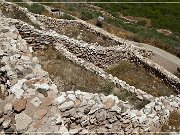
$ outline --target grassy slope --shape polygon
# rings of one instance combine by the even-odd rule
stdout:
[[[97,6],[101,7],[105,10],[111,13],[117,17],[118,17],[118,14],[116,13],[120,12],[124,14],[125,15],[135,16],[139,16],[151,19],[152,22],[154,27],[160,28],[164,28],[173,30],[175,32],[180,32],[180,28],[179,24],[180,14],[179,10],[180,8],[180,4],[171,4],[163,3],[159,4],[149,3],[135,3],[131,4],[127,3],[106,4],[102,4],[98,3]],[[109,1],[114,1],[112,0],[107,0]],[[98,0],[98,1],[102,1],[102,0]],[[103,1],[107,1],[105,0],[103,0]],[[130,0],[133,1],[135,0]],[[97,2],[97,0],[95,1]]]
[[[150,44],[177,55],[178,51],[177,49],[178,47],[179,49],[180,45],[179,46],[180,39],[176,37],[180,36],[179,31],[180,31],[178,23],[179,19],[179,11],[178,13],[179,5],[177,4],[142,4],[94,4],[102,8],[100,12],[88,6],[85,4],[74,4],[76,3],[70,4],[63,4],[61,3],[57,4],[50,3],[51,6],[59,9],[65,12],[78,17],[82,19],[91,22],[95,22],[92,24],[95,24],[96,19],[99,15],[103,15],[101,11],[107,11],[105,12],[109,13],[115,17],[116,18],[113,18],[109,16],[105,16],[105,23],[109,25],[109,26],[116,27],[112,32],[111,28],[108,32],[110,32],[119,36],[126,39]],[[152,23],[151,27],[144,26],[144,25],[141,20],[140,23],[132,24],[134,23],[124,23],[124,20],[121,18],[119,13],[124,14],[122,15],[141,16],[150,19]],[[173,31],[173,35],[169,36],[156,32],[157,28],[164,28],[169,29]],[[108,30],[108,29],[105,24],[102,28],[106,30]],[[123,35],[118,33],[124,33],[124,31],[127,31],[127,34],[123,34]]]

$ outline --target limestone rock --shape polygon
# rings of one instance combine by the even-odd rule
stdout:
[[[46,106],[51,106],[52,104],[52,98],[50,97],[45,97],[42,102],[41,106],[48,107]]]
[[[36,85],[35,83],[35,88],[38,89],[42,89],[47,91],[48,89],[49,91],[49,85],[47,83],[43,83],[41,84],[37,83]]]
[[[5,119],[2,125],[4,127],[2,128],[6,128],[10,127],[11,119],[9,118],[7,119]]]
[[[63,103],[66,99],[63,95],[59,96],[54,100],[58,103],[56,104],[60,104],[59,105]]]
[[[38,97],[35,97],[35,98],[31,100],[31,102],[34,106],[38,107],[42,102],[41,101]]]
[[[110,98],[108,98],[105,104],[106,108],[109,109],[113,107],[115,102],[114,99]]]
[[[4,117],[0,118],[0,125],[4,122],[4,118],[2,118]]]
[[[16,126],[17,131],[20,131],[21,132],[26,129],[31,122],[32,120],[33,119],[29,117],[26,113],[22,112],[20,114],[16,114],[15,116]]]
[[[58,107],[61,111],[65,111],[70,109],[74,107],[74,102],[70,101],[69,102],[65,102]]]
[[[47,109],[42,109],[38,110],[36,113],[35,111],[35,116],[34,117],[38,119],[42,119],[47,113]]]
[[[14,110],[18,112],[18,113],[24,110],[26,107],[27,100],[25,99],[16,99],[14,103],[13,102],[13,106]]]
[[[58,132],[59,133],[61,133],[63,135],[69,135],[68,129],[64,126],[61,126]]]
[[[23,80],[18,80],[18,83],[14,85],[14,86],[10,88],[10,91],[15,94],[16,98],[20,98],[24,92],[24,90],[22,88],[23,83],[27,80],[25,79],[21,79]]]
[[[4,108],[4,114],[8,114],[8,113],[12,112],[13,108],[12,110],[12,104],[11,103],[7,103]]]
[[[61,125],[62,123],[62,119],[60,115],[58,114],[56,114],[50,118],[51,124],[56,125]]]

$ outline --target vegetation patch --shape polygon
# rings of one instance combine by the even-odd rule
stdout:
[[[116,65],[106,70],[106,71],[114,76],[115,76],[122,80],[127,82],[127,83],[148,93],[149,94],[150,94],[157,97],[162,96],[166,96],[175,95],[177,94],[173,88],[172,88],[166,83],[162,80],[147,72],[144,68],[140,66],[135,64],[128,61],[122,61],[118,64]]]
[[[33,5],[28,5],[27,7],[30,12],[37,14],[43,14],[41,13],[45,10],[44,6],[41,5],[36,3],[31,4]]]
[[[170,27],[176,30],[178,29],[173,26],[178,26],[177,24],[176,25],[172,25],[171,21],[166,21],[172,26],[168,27],[169,26],[165,25],[162,27],[160,26],[162,22],[160,23],[155,23],[159,25],[159,26],[154,25],[155,19],[156,18],[158,22],[158,20],[163,17],[164,13],[163,9],[170,12],[166,14],[172,14],[178,11],[178,10],[174,11],[176,10],[169,11],[168,6],[167,7],[162,4],[161,3],[158,7],[158,4],[152,4],[150,8],[150,10],[154,10],[154,7],[160,8],[154,12],[146,11],[149,8],[143,8],[143,12],[139,12],[138,8],[142,8],[143,7],[136,7],[135,5],[135,10],[138,10],[138,12],[134,11],[134,4],[101,4],[94,4],[97,6],[101,7],[101,10],[91,7],[87,4],[65,4],[61,3],[59,4],[55,4],[51,3],[52,8],[53,7],[58,8],[69,14],[73,15],[84,20],[91,22],[95,25],[98,16],[104,16],[105,18],[104,24],[102,28],[107,31],[120,37],[138,42],[147,43],[159,48],[160,48],[173,54],[178,54],[178,50],[177,49],[179,46],[180,39],[179,38],[179,32],[173,30],[173,34],[169,36],[167,36],[161,33],[157,32],[157,28],[163,28],[170,29]],[[124,19],[121,18],[120,14],[122,14],[136,18],[141,18],[137,23],[126,23],[125,24]],[[109,26],[111,26],[121,30],[120,32],[122,33],[122,29],[123,30],[123,34],[119,34],[120,33],[116,31],[118,30],[113,30],[109,29]],[[152,26],[148,25],[147,24],[147,20],[152,22]],[[145,6],[149,7],[148,4],[141,5]],[[160,15],[159,14],[163,15],[157,18],[155,17]],[[133,14],[132,13],[136,12],[137,15]],[[149,16],[150,13],[152,13],[152,16]],[[177,19],[176,19],[175,23],[177,23]],[[129,10],[131,12],[128,14]],[[140,14],[144,14],[145,15],[140,15]],[[156,13],[157,11],[158,13],[157,15]],[[141,19],[146,18],[143,20]],[[170,8],[172,8],[171,5]],[[103,12],[104,14],[101,13]],[[141,17],[136,17],[139,16]],[[128,34],[131,33],[130,35]]]
[[[16,19],[20,19],[20,20],[25,22],[33,26],[38,29],[40,29],[39,25],[38,25],[34,23],[27,17],[25,13],[16,8],[17,7],[12,6],[12,9],[9,11],[7,11],[5,6],[0,6],[0,8],[3,14],[7,17],[13,18]]]
[[[177,111],[173,111],[170,115],[168,123],[164,124],[161,129],[163,133],[164,132],[180,132],[180,115]]]
[[[37,55],[44,70],[48,72],[51,78],[57,86],[58,86],[59,90],[65,91],[74,90],[78,90],[78,89],[86,92],[99,93],[103,93],[106,95],[113,94],[118,96],[120,100],[127,101],[127,100],[138,109],[142,107],[143,107],[145,102],[140,100],[134,95],[121,88],[117,88],[113,83],[103,79],[103,78],[91,72],[80,66],[73,63],[67,59],[63,55],[58,52],[52,47],[48,47],[48,49],[43,51],[37,51],[35,55]]]

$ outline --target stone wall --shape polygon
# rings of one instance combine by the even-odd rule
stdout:
[[[106,96],[102,94],[94,93],[90,93],[79,91],[73,91],[61,92],[54,83],[53,84],[47,72],[42,69],[37,57],[32,55],[33,51],[32,46],[25,42],[27,41],[22,38],[16,24],[22,23],[27,28],[25,24],[18,20],[6,18],[0,14],[0,54],[5,54],[0,61],[3,65],[0,69],[0,71],[8,72],[5,84],[9,87],[5,89],[9,94],[4,101],[0,101],[0,130],[1,134],[10,133],[41,133],[45,133],[74,134],[82,134],[93,133],[91,134],[104,133],[135,134],[160,131],[161,125],[167,121],[171,112],[175,110],[178,112],[180,111],[180,95],[175,96],[152,98],[150,103],[140,110],[135,110],[128,102],[124,102],[120,100],[115,96],[112,95]],[[80,64],[90,70],[96,72],[103,77],[108,77],[111,81],[120,82],[134,91],[137,90],[131,86],[131,87],[114,77],[105,73],[102,69],[82,59],[77,57],[68,51],[63,44],[54,41],[62,38],[67,40],[67,38],[61,36],[56,33],[38,31],[39,30],[32,29],[40,34],[35,33],[36,38],[42,37],[33,44],[43,45],[51,43],[68,58],[75,62]],[[45,37],[50,40],[41,40]],[[28,34],[32,34],[33,32],[27,32]]]
[[[180,79],[157,64],[147,58],[142,56],[140,53],[133,50],[132,46],[123,46],[107,47],[97,46],[80,41],[73,39],[71,39],[66,36],[60,35],[55,32],[51,31],[48,35],[48,32],[44,32],[36,30],[35,30],[31,27],[27,25],[22,23],[18,24],[20,22],[16,23],[16,27],[19,29],[20,33],[25,40],[29,43],[36,48],[38,48],[45,45],[50,45],[56,42],[63,43],[70,52],[75,54],[78,58],[82,58],[94,64],[99,67],[106,67],[116,63],[122,60],[131,60],[143,66],[145,69],[159,77],[168,83],[176,90],[179,92],[180,88]]]
[[[63,53],[63,55],[69,54],[68,57],[69,59],[77,64],[86,68],[86,69],[91,71],[99,75],[105,79],[107,79],[119,86],[129,91],[129,92],[136,93],[137,97],[141,99],[146,99],[150,100],[152,97],[152,96],[132,86],[130,86],[125,82],[120,80],[116,77],[114,77],[106,72],[100,68],[96,66],[92,63],[86,62],[87,58],[83,58],[86,60],[81,59],[84,57],[76,57],[74,54],[75,51],[80,50],[76,48],[80,48],[76,45],[80,45],[78,43],[78,41],[76,41],[65,36],[60,36],[59,34],[50,32],[49,34],[47,33],[43,33],[42,31],[38,30],[32,29],[32,27],[22,22],[16,22],[14,23],[19,32],[19,34],[22,35],[23,39],[24,39],[32,46],[39,49],[39,48],[43,48],[42,49],[46,47],[46,45],[55,45],[57,49],[58,50]],[[82,46],[80,46],[82,50],[81,51],[82,54],[87,53],[86,51],[86,47],[89,51],[90,50],[94,49],[98,53],[94,55],[96,56],[97,56],[103,51],[102,47],[101,47],[96,50],[95,48],[87,48],[88,45],[84,44],[80,44]],[[120,47],[108,47],[108,51],[111,48],[112,50],[116,48],[117,50],[114,51],[120,51],[120,55],[121,53],[123,48]],[[74,50],[73,51],[71,50],[67,46],[71,45],[73,46],[73,44],[75,44],[77,47],[72,47],[74,48]],[[93,56],[92,50],[90,53],[86,54],[90,56],[89,57],[93,58],[95,57],[90,57]],[[106,52],[103,56],[108,56],[107,58],[112,56]],[[80,53],[75,53],[76,55],[80,55]],[[64,49],[63,52],[59,48]],[[62,47],[62,43],[63,45],[65,47]],[[72,55],[71,51],[73,52],[73,53]],[[100,51],[97,50],[101,49]],[[66,49],[67,47],[68,51]],[[99,57],[97,57],[98,59],[99,59]],[[97,60],[97,61],[98,62],[99,60]],[[77,44],[74,43],[76,43],[77,42]]]
[[[65,27],[67,23],[68,24],[74,25],[74,26],[78,24],[78,25],[82,25],[92,32],[96,34],[98,36],[102,36],[104,39],[117,45],[123,46],[123,48],[128,48],[121,56],[121,58],[115,56],[114,55],[115,59],[111,59],[110,57],[110,63],[108,60],[108,63],[113,64],[112,62],[116,63],[117,61],[122,59],[123,58],[128,58],[139,64],[140,64],[144,67],[149,71],[156,75],[165,81],[172,86],[175,90],[179,92],[180,90],[180,79],[156,63],[147,58],[142,56],[143,55],[151,55],[152,52],[150,50],[146,50],[142,48],[133,46],[130,41],[124,40],[107,32],[103,30],[84,21],[80,20],[69,20],[57,19],[40,15],[35,15],[27,12],[32,19],[34,15],[37,18],[33,20],[45,29],[45,27],[52,28],[56,27],[54,26],[58,26]],[[87,59],[88,60],[101,67],[105,66],[106,60],[103,65],[103,63],[99,63],[99,60],[95,59],[96,58],[89,59],[88,56],[85,54],[82,56],[83,51],[77,54],[81,54],[83,59],[84,58],[88,58]],[[71,52],[75,53],[79,52],[74,49],[71,49]],[[98,50],[97,48],[101,48],[99,46],[98,47],[94,47]],[[74,43],[71,42],[71,45],[75,44]],[[91,51],[90,54],[92,53],[93,55],[93,51]],[[127,47],[131,46],[130,47],[130,48]],[[84,56],[85,55],[87,56],[87,57]],[[130,56],[130,57],[128,56],[129,54]],[[97,62],[97,63],[94,62],[98,61]],[[48,27],[47,25],[48,23]]]
[[[1,134],[10,133],[33,133],[45,133],[74,134],[85,134],[90,133],[94,134],[101,133],[108,133],[106,134],[115,133],[126,134],[154,132],[160,131],[161,125],[168,120],[170,113],[175,110],[179,111],[180,105],[180,96],[161,97],[152,99],[150,103],[140,110],[135,110],[128,102],[124,102],[120,100],[115,96],[112,95],[106,96],[102,94],[82,92],[81,90],[62,92],[58,90],[56,85],[54,85],[49,77],[48,73],[44,71],[39,63],[38,58],[32,55],[32,48],[21,36],[17,28],[12,24],[16,24],[19,20],[10,19],[3,17],[0,13],[0,40],[1,44],[0,46],[2,54],[5,54],[1,60],[4,64],[0,69],[0,71],[10,72],[7,75],[8,79],[6,83],[10,88],[5,90],[9,92],[9,95],[5,100],[0,102],[0,130]],[[64,52],[65,56],[82,64],[83,59],[79,58],[68,52],[64,45],[57,45],[59,50]],[[84,65],[87,64],[92,65],[92,68],[97,68],[101,76],[100,70],[103,74],[103,70],[84,60]],[[5,31],[3,34],[1,30]]]

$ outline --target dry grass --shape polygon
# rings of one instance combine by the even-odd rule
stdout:
[[[112,25],[105,22],[104,21],[103,26],[102,28],[106,31],[117,36],[122,38],[127,39],[131,38],[133,35],[134,34],[130,32],[123,29],[121,29]],[[96,20],[94,18],[93,20],[89,20],[88,22],[94,25],[96,24]]]
[[[177,111],[173,111],[170,115],[168,123],[164,124],[161,129],[162,129],[162,132],[180,132],[180,115]]]
[[[73,89],[79,89],[90,92],[103,92],[103,90],[106,94],[110,94],[111,93],[114,86],[112,83],[106,81],[102,78],[89,71],[88,71],[84,68],[74,64],[70,61],[68,60],[62,55],[53,49],[54,48],[49,47],[47,50],[43,51],[38,51],[38,54],[44,69],[45,70],[49,73],[50,77],[54,80],[58,77],[61,83],[63,84],[61,88],[64,92],[65,91]]]
[[[4,16],[16,19],[20,19],[20,20],[25,22],[33,26],[38,29],[40,29],[39,25],[38,25],[34,23],[27,17],[25,13],[17,9],[16,7],[12,6],[11,10],[9,11],[8,12],[5,6],[0,6],[0,10],[1,10]]]
[[[89,71],[84,68],[77,65],[68,60],[62,55],[50,46],[47,50],[41,51],[36,52],[36,56],[38,54],[39,59],[43,69],[49,73],[50,77],[57,85],[61,91],[76,90],[80,90],[88,92],[97,93],[103,93],[106,95],[113,94],[119,97],[119,99],[125,101],[129,101],[135,108],[139,109],[143,107],[144,105],[148,103],[140,100],[135,96],[132,94],[121,88],[117,88],[114,84],[104,79]]]
[[[126,61],[123,61],[118,64],[114,66],[109,69],[107,69],[107,72],[113,74],[111,75],[116,76],[120,79],[125,81],[129,84],[146,92],[153,95],[154,96],[163,96],[176,95],[177,93],[168,85],[163,81],[160,79],[159,79],[153,75],[147,72],[145,69],[138,65],[136,65],[130,62]]]
[[[112,46],[116,44],[114,43],[112,43],[108,41],[107,40],[102,38],[103,37],[98,36],[95,34],[91,32],[86,28],[82,25],[71,24],[68,24],[64,25],[64,27],[59,27],[51,28],[60,34],[65,35],[71,38],[76,38],[74,39],[82,40],[88,43],[97,43],[102,46]],[[45,25],[49,25],[48,23]]]

